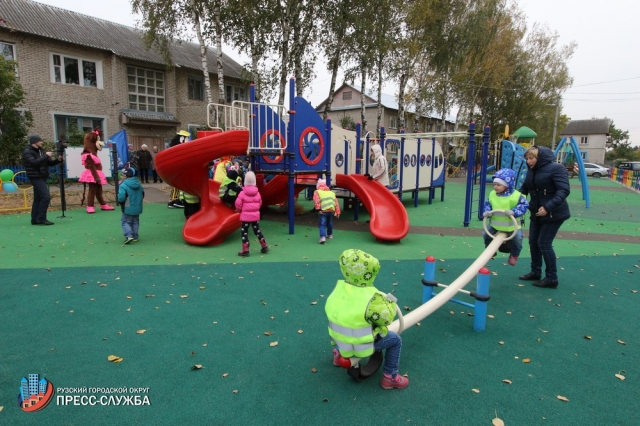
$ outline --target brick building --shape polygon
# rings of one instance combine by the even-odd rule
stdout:
[[[207,122],[207,112],[199,45],[192,43],[177,43],[171,46],[172,67],[168,67],[158,52],[144,48],[141,32],[133,28],[29,0],[2,0],[0,11],[0,50],[5,58],[17,61],[16,75],[26,94],[24,108],[33,114],[34,122],[31,132],[40,134],[46,141],[65,139],[71,122],[77,123],[79,130],[84,132],[99,126],[104,130],[105,138],[124,128],[128,134],[130,143],[135,151],[144,143],[162,150],[179,129],[185,129],[193,133]],[[242,78],[242,67],[228,56],[223,55],[226,100],[248,100],[248,84]],[[213,100],[218,100],[217,68],[215,52],[210,49],[207,56]]]

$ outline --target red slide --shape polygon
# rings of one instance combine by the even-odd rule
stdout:
[[[265,206],[278,204],[282,204],[288,200],[288,177],[285,175],[277,175],[272,179],[262,188],[260,192],[262,199],[262,205]],[[303,185],[295,185],[295,195],[307,187]],[[318,179],[315,178],[310,181],[314,182]]]
[[[370,232],[375,236],[377,240],[383,241],[398,242],[407,235],[409,228],[409,222],[407,213],[403,205],[393,193],[376,181],[367,179],[367,177],[360,175],[350,175],[336,174],[336,183],[337,187],[348,189],[354,193],[363,203],[370,215]]]
[[[234,156],[246,154],[249,142],[249,132],[245,130],[233,130],[207,136],[169,148],[157,154],[155,160],[156,169],[160,177],[168,184],[191,194],[199,196],[201,200],[201,209],[188,219],[183,229],[183,238],[187,243],[195,245],[214,245],[222,243],[227,236],[238,229],[241,224],[238,213],[224,204],[219,198],[218,191],[219,183],[208,178],[208,163],[217,158],[229,155]]]

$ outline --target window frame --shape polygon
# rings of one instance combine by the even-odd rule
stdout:
[[[107,133],[105,127],[107,117],[98,115],[93,116],[91,115],[86,115],[70,114],[67,112],[55,111],[52,112],[53,122],[53,127],[55,140],[64,140],[68,141],[68,134],[66,134],[70,121],[74,119],[78,121],[76,122],[78,131],[85,133],[92,130],[98,126],[106,136]],[[64,137],[61,133],[59,119],[64,119]],[[91,126],[85,126],[84,120],[91,120]]]
[[[581,136],[580,139],[579,145],[588,145],[588,136]]]
[[[187,81],[187,95],[189,100],[204,101],[204,77],[190,74],[189,73]],[[192,82],[197,82],[200,86],[199,94],[199,98],[193,96],[192,89]]]
[[[4,48],[0,49],[3,53],[4,58],[7,60],[14,61],[16,65],[15,66],[15,76],[18,77],[17,53],[16,47],[16,43],[13,43],[5,41],[0,40],[0,47],[2,47],[2,45],[11,47],[12,53],[12,58],[9,58],[4,55]]]
[[[145,68],[132,65],[127,65],[127,102],[130,109],[138,111],[144,111],[166,113],[166,75],[164,71],[150,68]],[[132,91],[130,86],[134,86],[136,90]],[[157,101],[162,99],[161,106]],[[150,98],[154,99],[152,103],[149,102]],[[146,108],[139,108],[142,104]],[[137,98],[132,102],[132,97]],[[129,72],[133,70],[133,75]],[[157,93],[161,91],[161,96]],[[140,91],[141,87],[145,90]],[[144,84],[140,83],[144,80]]]
[[[232,102],[237,100],[242,101],[247,101],[246,89],[239,86],[229,84],[225,84],[225,102],[230,105]]]
[[[72,86],[83,87],[98,89],[104,89],[103,68],[103,61],[88,57],[70,55],[57,52],[50,52],[49,56],[50,78],[50,82],[54,84],[68,85]],[[78,65],[78,84],[66,82],[66,72],[64,65],[65,59],[76,60]],[[95,67],[95,86],[85,84],[86,80],[84,62],[89,63],[93,63]],[[59,66],[60,74],[60,82],[56,81],[56,71]],[[54,58],[57,56],[60,58],[60,64],[56,65]]]

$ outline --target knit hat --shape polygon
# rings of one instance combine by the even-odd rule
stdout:
[[[35,134],[31,135],[30,135],[28,139],[30,144],[32,145],[41,141],[42,141],[42,139],[39,135]]]
[[[494,177],[493,179],[493,183],[495,184],[499,184],[503,186],[508,188],[508,184],[504,180],[497,177]]]
[[[256,186],[256,177],[254,172],[249,171],[245,174],[244,179],[244,186]]]
[[[326,179],[318,179],[317,181],[316,188],[319,188],[321,186],[326,186]]]
[[[358,287],[366,287],[373,286],[373,283],[380,269],[380,264],[378,259],[363,251],[356,249],[347,249],[340,256],[339,262],[341,271],[347,283],[351,284]]]
[[[128,178],[134,177],[136,174],[136,172],[134,168],[128,168],[127,170],[126,168],[124,175]]]

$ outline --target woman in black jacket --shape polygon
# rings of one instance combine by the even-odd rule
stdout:
[[[570,193],[570,187],[567,170],[564,166],[554,161],[554,154],[549,148],[535,146],[530,148],[525,152],[524,156],[529,168],[524,182],[520,191],[524,196],[530,195],[529,209],[531,213],[529,231],[529,242],[531,257],[531,272],[518,277],[522,280],[532,280],[534,286],[549,288],[556,288],[558,283],[556,256],[553,246],[553,241],[562,223],[570,217],[570,211],[566,199]],[[545,272],[545,278],[541,279],[543,258],[546,267]]]

